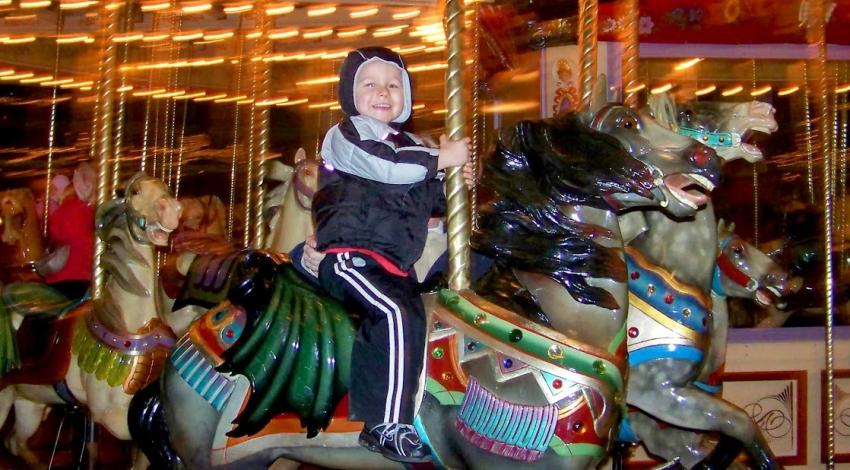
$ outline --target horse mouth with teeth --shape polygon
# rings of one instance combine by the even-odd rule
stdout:
[[[710,198],[709,194],[714,188],[714,184],[703,176],[691,173],[678,173],[664,177],[664,182],[670,193],[673,198],[690,208],[694,210],[707,204]]]

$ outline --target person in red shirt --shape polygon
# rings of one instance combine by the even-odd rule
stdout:
[[[95,208],[93,203],[95,172],[93,168],[85,163],[81,163],[74,172],[73,185],[66,188],[59,198],[59,204],[48,216],[48,240],[53,253],[63,257],[67,251],[67,260],[58,270],[45,274],[45,282],[58,290],[69,298],[78,298],[84,295],[91,282],[93,265],[95,217]]]

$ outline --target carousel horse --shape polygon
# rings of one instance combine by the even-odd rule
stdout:
[[[9,443],[11,452],[32,462],[25,443],[37,427],[47,405],[72,404],[86,408],[92,420],[120,439],[130,439],[127,423],[127,408],[133,393],[157,377],[175,339],[171,330],[160,318],[157,299],[155,247],[167,245],[169,233],[177,227],[181,206],[160,180],[139,173],[128,181],[124,198],[112,200],[97,209],[98,236],[108,244],[102,259],[106,274],[103,296],[96,302],[86,301],[70,308],[64,306],[59,311],[27,312],[22,324],[19,312],[13,309],[16,292],[4,291],[4,300],[11,303],[0,304],[0,325],[5,331],[18,324],[23,331],[35,315],[50,321],[38,323],[49,331],[50,341],[32,357],[20,358],[20,368],[0,377],[0,422],[5,422],[10,410],[14,405],[16,419]],[[12,335],[1,350],[5,356],[15,356],[17,348]]]
[[[208,195],[191,198],[181,198],[180,202],[183,208],[180,225],[177,232],[192,232],[204,234],[208,236],[222,238],[226,237],[226,209],[224,204],[218,196],[214,195]]]
[[[718,254],[717,223],[710,199],[703,195],[705,207],[693,216],[684,219],[676,212],[642,211],[620,216],[620,224],[630,240],[628,250],[631,283],[630,290],[628,342],[629,360],[629,385],[626,400],[629,405],[667,424],[702,432],[716,432],[722,435],[721,442],[710,454],[703,448],[687,463],[689,467],[708,459],[727,459],[729,454],[737,454],[741,444],[760,468],[774,468],[778,465],[758,427],[744,411],[720,398],[695,386],[706,360],[723,363],[717,358],[725,355],[725,341],[719,340],[711,344],[713,333],[726,333],[725,314],[714,327],[710,296]],[[729,146],[730,128],[722,128],[715,113],[700,118],[702,134],[696,140],[725,151],[717,154],[726,159],[744,158],[761,159],[761,151],[736,137]],[[752,125],[752,131],[768,132],[776,129],[772,107],[751,105],[744,108],[754,113],[749,121],[741,115],[720,122],[727,123],[737,122],[734,135],[753,133],[745,126]],[[697,137],[681,126],[667,120],[666,124],[688,137]],[[651,453],[670,455],[662,449],[652,449],[655,440],[647,439],[646,443]],[[626,422],[621,438],[635,441]],[[669,106],[652,109],[655,115],[665,115]],[[740,113],[742,106],[717,106],[717,109],[730,109]],[[690,448],[679,448],[680,455],[688,455]],[[786,286],[774,287],[787,294]]]
[[[0,192],[0,221],[2,221],[0,244],[0,282],[6,283],[20,281],[43,282],[35,269],[35,263],[43,256],[44,248],[38,218],[36,214],[35,199],[29,188],[20,188]]]
[[[714,269],[711,292],[712,319],[710,335],[711,345],[693,385],[713,395],[719,395],[721,390],[720,378],[725,362],[728,326],[727,298],[743,298],[750,299],[765,307],[770,306],[790,292],[788,273],[764,253],[734,234],[734,224],[728,226],[721,220],[718,225],[719,254]],[[715,439],[702,433],[680,427],[670,426],[643,412],[633,409],[629,413],[623,432],[633,442],[642,441],[652,454],[668,460],[677,459],[686,468],[691,468],[709,455],[716,445]],[[636,291],[648,287],[647,280],[639,278],[630,280],[630,288]],[[630,332],[647,326],[629,316]]]
[[[287,253],[298,244],[304,241],[307,235],[312,234],[314,230],[310,209],[312,198],[318,185],[318,161],[306,158],[306,153],[300,148],[295,157],[295,164],[292,174],[292,178],[280,200],[276,219],[273,223],[273,228],[266,241],[266,248],[279,253]]]
[[[779,128],[774,116],[776,110],[769,104],[761,101],[737,102],[694,101],[677,104],[668,92],[650,96],[648,105],[653,115],[659,123],[681,134],[695,139],[713,148],[722,159],[726,162],[742,158],[751,163],[755,163],[763,159],[763,154],[759,144],[762,138],[776,131]]]
[[[592,468],[602,459],[619,417],[625,370],[624,346],[627,287],[616,210],[666,204],[688,214],[691,209],[680,201],[693,185],[710,189],[717,181],[719,165],[712,151],[690,140],[659,128],[654,144],[630,149],[652,163],[654,173],[624,150],[619,141],[590,128],[595,113],[517,125],[513,135],[489,161],[485,179],[500,197],[485,216],[488,237],[478,242],[528,282],[552,322],[540,325],[485,300],[444,290],[440,295],[451,312],[440,312],[429,320],[428,371],[416,425],[433,450],[436,465],[451,468],[509,468],[521,466],[540,468]],[[362,424],[346,421],[345,393],[348,371],[353,325],[340,306],[294,275],[292,267],[256,256],[241,262],[254,276],[231,283],[227,301],[209,311],[180,339],[158,386],[150,386],[134,398],[131,431],[156,468],[265,468],[279,457],[336,468],[401,468],[397,464],[356,445]],[[652,123],[637,126],[634,114],[625,107],[614,113],[608,106],[600,121],[621,123],[627,133],[642,134]],[[437,300],[432,294],[424,299],[432,308]]]

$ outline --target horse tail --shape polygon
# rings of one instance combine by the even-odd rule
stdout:
[[[130,433],[133,441],[148,458],[150,462],[150,468],[166,470],[179,470],[184,468],[182,461],[171,445],[169,430],[161,400],[160,381],[156,380],[135,394],[131,401],[128,411],[128,421]]]

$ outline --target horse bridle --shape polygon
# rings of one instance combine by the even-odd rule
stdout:
[[[721,272],[734,283],[743,287],[749,291],[753,292],[757,290],[759,286],[758,280],[741,271],[723,252],[735,236],[729,234],[720,244],[719,255],[716,260],[716,264],[717,268],[714,272],[714,277],[712,285],[712,290],[719,295],[725,296],[725,292],[720,281]]]
[[[301,175],[301,170],[306,168],[309,165],[314,166],[318,172],[319,164],[317,160],[309,159],[304,159],[296,164],[293,170],[292,184],[296,194],[295,198],[300,208],[306,211],[310,211],[311,207],[302,202],[299,195],[306,197],[310,202],[315,194],[315,190],[305,183],[304,179]]]

